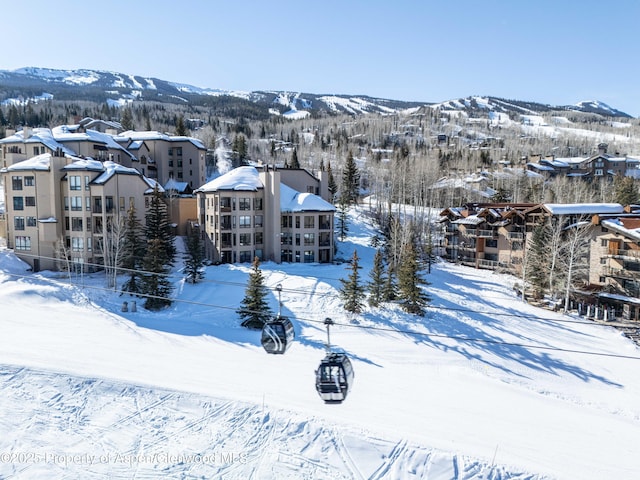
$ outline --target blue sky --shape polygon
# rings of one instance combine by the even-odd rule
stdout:
[[[584,100],[601,100],[636,117],[640,115],[640,67],[639,54],[640,0],[593,1],[539,0],[532,2],[516,0],[453,1],[409,0],[326,0],[315,2],[280,0],[271,1],[165,0],[110,0],[102,2],[33,0],[0,7],[4,45],[0,61],[0,70],[32,66],[68,69],[87,68],[154,77],[198,86],[234,90],[286,90],[319,93],[360,94],[392,99],[433,102],[472,95],[488,95],[553,104],[572,104]]]

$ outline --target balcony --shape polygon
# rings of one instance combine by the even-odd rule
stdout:
[[[480,238],[492,238],[497,237],[497,232],[496,232],[492,230],[477,230],[477,236]]]
[[[640,279],[640,271],[630,270],[626,269],[609,267],[605,267],[602,271],[603,275],[605,276],[617,278],[636,280]]]
[[[610,249],[607,257],[625,260],[636,261],[640,261],[640,250],[622,249]]]
[[[507,238],[511,241],[523,241],[524,239],[524,233],[520,232],[508,232]]]

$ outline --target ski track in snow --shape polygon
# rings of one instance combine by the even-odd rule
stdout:
[[[20,367],[0,365],[0,427],[4,434],[0,440],[0,455],[11,451],[12,461],[0,461],[0,479],[65,478],[103,479],[108,478],[160,478],[289,479],[371,479],[428,478],[434,480],[526,479],[543,478],[518,473],[443,452],[431,451],[403,440],[382,439],[368,432],[338,428],[322,420],[263,406],[222,400],[194,394],[126,384],[104,379],[85,378]]]

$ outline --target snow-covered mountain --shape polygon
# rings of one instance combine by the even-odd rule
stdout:
[[[473,112],[479,109],[503,113],[538,114],[551,111],[564,110],[593,113],[609,117],[631,117],[629,115],[598,101],[585,101],[575,105],[555,106],[526,101],[476,96],[449,100],[433,104],[418,101],[412,102],[375,98],[364,95],[354,95],[275,91],[235,91],[201,87],[154,78],[108,71],[80,69],[76,70],[65,70],[31,67],[14,70],[0,70],[0,102],[14,103],[46,99],[95,101],[118,105],[133,101],[149,100],[169,103],[203,105],[209,104],[212,97],[224,97],[230,101],[251,102],[265,115],[274,114],[298,118],[315,112],[344,113],[355,115],[366,113],[376,113],[387,114],[427,105],[445,110],[462,110]]]

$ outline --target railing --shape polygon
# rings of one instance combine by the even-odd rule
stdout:
[[[509,232],[507,238],[510,240],[524,240],[524,233],[520,232]]]
[[[609,251],[608,255],[615,258],[623,258],[621,259],[627,258],[636,260],[640,260],[640,250],[613,249]]]
[[[606,276],[629,279],[640,279],[640,271],[636,271],[618,268],[606,267],[603,270],[603,274]]]
[[[492,238],[495,236],[497,236],[497,232],[495,232],[492,230],[477,230],[477,235],[478,237],[487,238]]]
[[[481,258],[478,262],[478,266],[482,268],[494,269],[498,267],[499,263],[497,261],[482,259]]]

